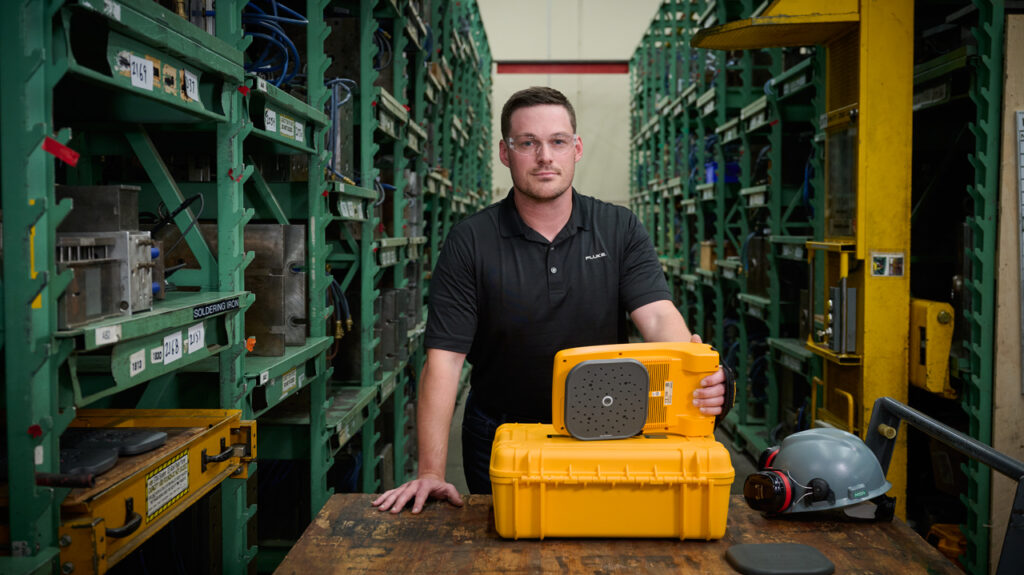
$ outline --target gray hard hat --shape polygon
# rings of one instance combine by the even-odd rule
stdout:
[[[785,505],[779,505],[775,512],[792,513],[825,510],[844,507],[867,501],[885,493],[891,488],[876,457],[859,437],[847,432],[832,428],[815,428],[790,435],[783,442],[763,474],[777,474],[782,480],[780,487],[792,488],[792,499],[782,496]],[[768,483],[762,481],[762,492]],[[776,483],[776,477],[770,477],[772,483]],[[788,486],[789,479],[796,485]],[[759,493],[762,499],[768,494]]]

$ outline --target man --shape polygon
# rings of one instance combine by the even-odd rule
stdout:
[[[550,88],[534,87],[515,93],[502,108],[500,161],[510,169],[514,186],[507,198],[460,222],[449,232],[432,278],[425,345],[427,357],[421,376],[418,405],[419,478],[383,494],[372,503],[382,511],[397,513],[411,500],[413,513],[420,512],[428,496],[462,506],[461,496],[445,478],[448,438],[461,370],[467,357],[473,366],[470,396],[467,400],[462,434],[464,469],[472,493],[490,493],[488,466],[496,426],[506,422],[551,422],[551,377],[555,352],[565,348],[626,342],[626,312],[646,341],[701,341],[691,333],[673,303],[651,239],[632,211],[578,194],[572,187],[575,163],[583,157],[583,142],[576,134],[575,111],[563,94]],[[692,399],[705,415],[721,415],[725,401],[724,374],[720,371],[704,379]]]

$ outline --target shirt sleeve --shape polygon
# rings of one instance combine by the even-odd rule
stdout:
[[[638,308],[656,301],[671,300],[671,294],[654,246],[647,232],[635,214],[627,210],[626,224],[622,226],[623,252],[621,272],[619,282],[620,296],[622,304],[628,312],[632,312]]]
[[[431,278],[429,286],[428,317],[424,341],[425,347],[468,354],[472,345],[477,325],[477,295],[473,245],[456,225],[447,236]]]

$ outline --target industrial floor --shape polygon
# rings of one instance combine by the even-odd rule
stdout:
[[[465,386],[458,396],[449,439],[449,450],[446,471],[447,479],[457,488],[460,493],[468,493],[469,491],[465,481],[462,463],[461,430],[465,401],[468,394],[469,386]],[[716,437],[729,451],[735,472],[735,479],[732,485],[731,494],[742,494],[743,483],[748,475],[756,471],[756,464],[747,454],[733,450],[732,441],[720,430],[716,432]]]

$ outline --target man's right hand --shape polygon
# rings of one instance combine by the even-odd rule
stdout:
[[[400,512],[411,499],[413,502],[411,512],[415,514],[420,513],[427,499],[432,498],[446,500],[453,505],[462,507],[463,501],[461,496],[453,485],[436,476],[426,475],[383,493],[371,503],[380,511],[389,511],[396,514]]]

